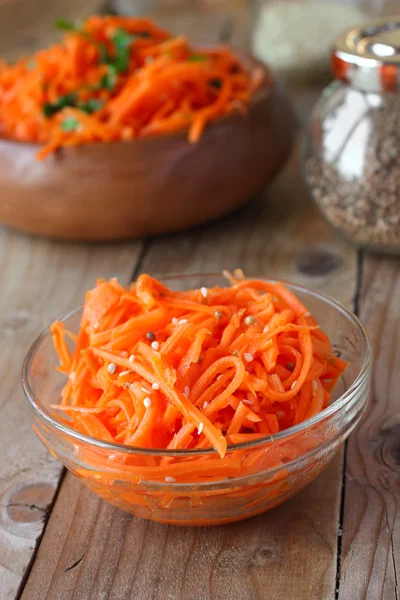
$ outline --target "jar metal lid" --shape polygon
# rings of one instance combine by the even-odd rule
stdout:
[[[346,81],[358,88],[367,91],[395,91],[400,90],[400,16],[377,19],[349,30],[336,39],[332,55],[332,65],[336,77]]]

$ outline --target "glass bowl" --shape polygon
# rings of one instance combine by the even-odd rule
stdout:
[[[370,388],[372,355],[366,332],[357,318],[336,301],[317,292],[292,284],[285,284],[311,311],[331,340],[337,355],[350,363],[335,389],[331,404],[316,416],[296,426],[255,441],[229,446],[225,459],[221,459],[213,449],[177,451],[131,447],[90,438],[74,430],[51,414],[50,405],[58,402],[66,378],[55,370],[58,363],[48,328],[39,336],[28,351],[23,365],[22,384],[34,414],[34,429],[51,454],[60,461],[88,487],[107,501],[139,517],[170,524],[193,525],[212,525],[233,522],[261,513],[285,501],[310,483],[328,463],[360,420],[367,402]],[[162,278],[171,288],[180,289],[227,284],[221,275],[208,274]],[[82,308],[78,308],[61,318],[69,329],[78,330]],[[212,461],[220,474],[217,479],[207,480],[207,471],[204,467],[204,459]]]

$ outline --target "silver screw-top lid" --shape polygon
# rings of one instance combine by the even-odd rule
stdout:
[[[395,16],[378,19],[353,28],[340,36],[335,43],[332,58],[333,69],[336,77],[346,81],[358,88],[367,91],[395,91],[400,89],[400,16]]]

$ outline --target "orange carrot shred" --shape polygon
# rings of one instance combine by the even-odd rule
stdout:
[[[279,432],[313,417],[327,406],[335,383],[346,368],[346,362],[335,357],[328,338],[304,306],[283,284],[229,276],[232,286],[197,290],[173,291],[152,277],[144,274],[127,290],[115,280],[98,282],[95,288],[87,293],[78,336],[65,330],[63,323],[56,321],[51,328],[55,348],[60,360],[60,370],[68,376],[59,405],[52,406],[63,422],[90,437],[136,447],[167,449],[175,451],[214,448],[224,462],[224,473],[237,472],[237,461],[229,453],[229,444],[256,440]],[[214,457],[202,458],[204,462],[197,472],[206,478],[207,464],[216,465]],[[242,462],[248,469],[266,458],[259,452],[258,458]],[[220,476],[222,470],[214,466],[208,470],[209,477]],[[166,457],[159,466],[175,468]],[[186,471],[181,468],[179,477],[184,481]],[[70,343],[76,341],[73,353],[68,347]]]

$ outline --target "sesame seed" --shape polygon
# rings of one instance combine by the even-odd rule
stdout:
[[[204,409],[208,406],[208,402],[206,401],[204,401],[203,405],[203,409]]]
[[[293,389],[297,384],[297,380],[295,380],[292,384],[290,389]]]
[[[169,483],[173,483],[177,481],[176,480],[174,477],[168,476],[166,477],[165,478],[165,482]]]
[[[250,326],[255,323],[255,319],[254,317],[249,315],[250,316],[245,317],[244,322],[246,326]]]
[[[117,365],[114,363],[110,363],[107,368],[107,369],[110,374],[114,374],[117,368]]]
[[[94,329],[98,329],[99,327],[99,322],[97,322],[99,321],[95,322],[94,327]]]
[[[190,392],[190,388],[187,386],[185,386],[184,390],[184,394],[187,396],[189,396]]]
[[[74,381],[76,377],[76,373],[75,372],[71,372],[69,375],[70,382],[71,381],[73,382]]]
[[[151,405],[151,399],[148,397],[146,397],[143,402],[144,406],[147,408],[149,408]]]
[[[180,319],[178,322],[179,325],[185,324],[187,323],[187,319]]]
[[[145,336],[147,340],[151,341],[156,339],[154,338],[156,337],[154,333],[155,332],[150,331],[148,331]]]
[[[129,360],[132,364],[135,360],[135,355],[131,354],[129,357]]]
[[[263,333],[267,333],[269,331],[269,327],[267,324],[263,329]]]
[[[217,376],[216,379],[219,380],[222,378],[222,374],[221,374]]]
[[[254,404],[252,400],[246,399],[244,399],[242,400],[243,404],[244,404],[248,406],[253,406],[253,404]]]
[[[159,342],[155,341],[154,340],[151,344],[152,349],[158,351],[159,349]]]
[[[142,387],[141,386],[141,390],[145,393],[147,394],[151,393],[150,390],[146,389],[148,388]]]
[[[222,312],[218,310],[216,312],[215,310],[214,316],[218,319],[220,319],[222,316]]]
[[[111,461],[113,461],[117,459],[119,457],[115,454],[110,454],[108,458]]]
[[[159,390],[160,388],[159,384],[156,382],[152,384],[152,389],[155,390]]]
[[[318,385],[316,380],[313,380],[312,383],[312,389],[314,394],[316,393],[318,389]]]
[[[201,434],[203,430],[203,425],[204,427],[203,423],[200,423],[198,429],[198,431],[197,429],[199,435]]]
[[[244,359],[248,362],[252,362],[253,361],[253,357],[252,354],[248,353],[244,353],[243,355]]]
[[[120,377],[123,376],[128,375],[132,373],[132,370],[124,370],[126,371],[122,371],[119,375]]]
[[[176,326],[179,324],[179,320],[175,317],[173,317],[172,319],[172,323],[175,327]]]
[[[202,287],[200,290],[201,294],[204,298],[207,298],[208,294],[208,291],[206,287]]]
[[[305,317],[309,317],[311,316],[311,312],[307,312],[309,311],[306,312],[302,315]]]

